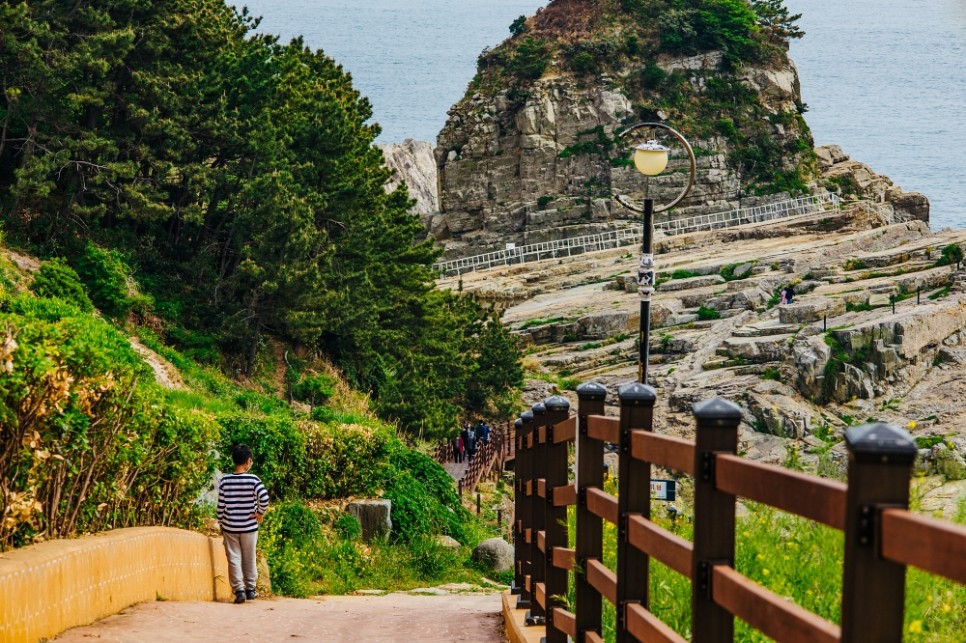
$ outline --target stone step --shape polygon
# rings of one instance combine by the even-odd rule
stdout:
[[[786,335],[795,333],[801,324],[793,324],[783,323],[779,320],[773,319],[771,320],[760,321],[738,328],[733,332],[733,336],[746,338],[757,337],[764,337],[778,335]]]
[[[747,363],[779,362],[784,360],[790,349],[790,344],[795,334],[789,333],[759,337],[732,337],[725,339],[717,349],[716,354],[731,358],[743,360]]]

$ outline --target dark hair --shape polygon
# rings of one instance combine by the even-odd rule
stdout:
[[[244,464],[252,457],[252,452],[250,447],[246,445],[240,444],[233,447],[232,456],[233,463],[237,466]]]

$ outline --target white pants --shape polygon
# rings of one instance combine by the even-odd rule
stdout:
[[[243,591],[247,589],[255,590],[258,575],[256,561],[256,547],[258,531],[247,533],[235,533],[223,532],[223,538],[228,564],[230,585],[233,592]]]

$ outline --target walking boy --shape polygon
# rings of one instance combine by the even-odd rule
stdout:
[[[257,580],[256,547],[259,525],[267,509],[269,498],[267,491],[258,477],[248,472],[253,463],[251,449],[245,445],[235,445],[232,454],[234,466],[234,473],[223,475],[218,484],[218,519],[221,526],[228,563],[230,584],[235,596],[234,603],[244,603],[246,599],[251,600],[257,597],[255,589]]]

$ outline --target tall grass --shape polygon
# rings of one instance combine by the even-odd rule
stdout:
[[[736,521],[736,569],[750,579],[798,605],[836,624],[841,622],[842,575],[844,548],[844,534],[838,531],[757,503],[743,503],[747,512]],[[966,586],[911,568],[907,574],[905,605],[904,640],[933,643],[950,643],[962,641],[966,626]],[[650,611],[685,638],[691,637],[691,581],[652,558],[649,587]],[[661,502],[652,503],[652,520],[662,527],[690,541],[693,534],[688,488],[679,484],[685,502],[678,502],[680,517],[673,521],[667,515]],[[616,527],[605,521],[603,562],[611,571],[616,569]],[[771,641],[768,637],[736,618],[734,640],[744,642]],[[606,641],[614,641],[615,614],[613,606],[604,599],[603,634]],[[575,513],[571,512],[568,517],[571,546],[575,544]],[[954,519],[961,524],[966,523],[966,501]],[[605,486],[608,492],[616,495],[616,482],[612,478]],[[571,586],[569,601],[573,606],[574,592]]]

